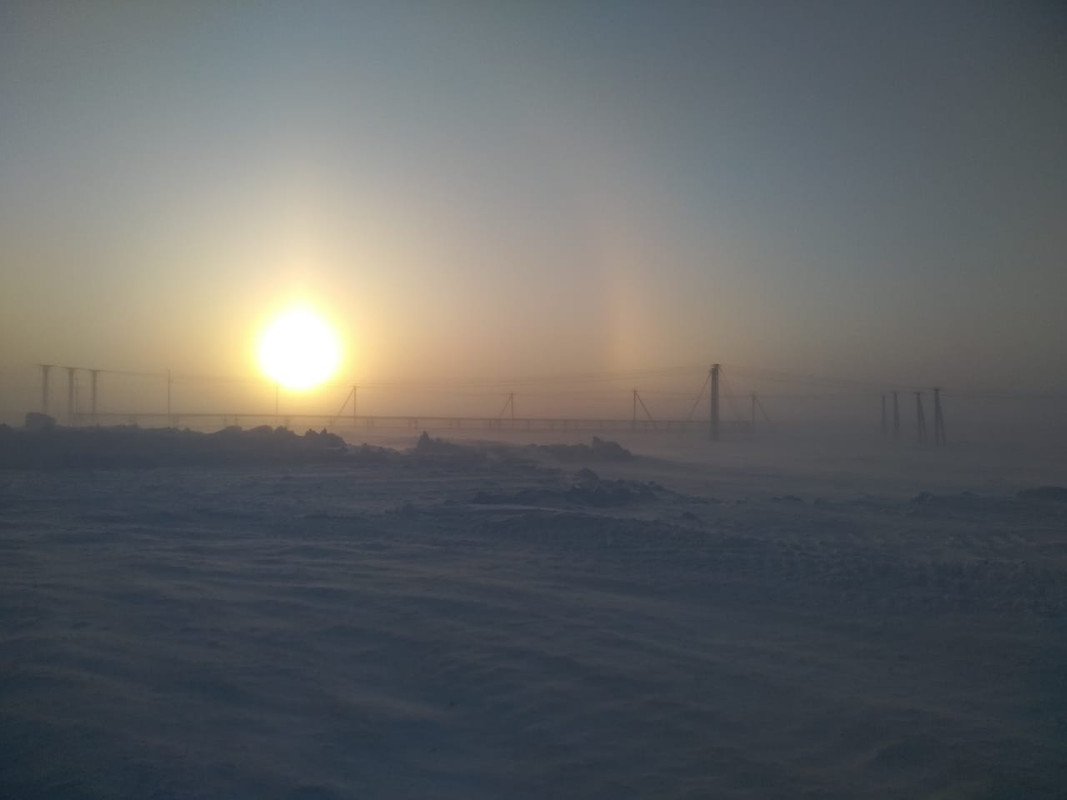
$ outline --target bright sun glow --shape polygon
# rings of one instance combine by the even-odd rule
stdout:
[[[338,338],[327,322],[312,310],[302,307],[288,310],[269,323],[262,333],[258,345],[258,360],[261,369],[269,378],[288,390],[299,391],[311,389],[328,379],[337,371],[341,361],[341,350]]]

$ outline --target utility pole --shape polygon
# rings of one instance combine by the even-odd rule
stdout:
[[[719,364],[712,364],[710,371],[711,383],[709,425],[709,436],[711,441],[718,441],[720,437],[719,414],[719,377],[721,368]]]
[[[514,392],[508,393],[508,395],[498,415],[497,419],[503,419],[506,412],[510,409],[510,417],[513,422],[515,417],[514,400]]]
[[[339,419],[343,413],[345,408],[348,404],[350,397],[352,401],[352,405],[351,420],[354,427],[357,420],[357,386],[353,385],[348,393],[345,397],[343,402],[336,415]],[[277,386],[276,388],[276,414],[277,412]],[[329,424],[333,424],[332,418]]]
[[[899,440],[900,432],[900,417],[898,395],[898,391],[893,391],[892,395],[893,401],[893,440]]]
[[[635,390],[634,395],[636,403],[640,405],[646,416],[651,429],[654,430],[656,429],[655,421],[649,410],[642,399],[640,398],[639,393]],[[636,406],[635,409],[634,426],[636,426]]]
[[[886,396],[883,392],[881,396],[881,434],[883,437],[887,436],[888,431],[887,424],[887,417]]]
[[[926,426],[921,392],[915,391],[916,405],[916,431],[918,443],[922,444],[926,442],[927,438]]]
[[[52,365],[45,364],[41,364],[42,376],[42,413],[47,415],[49,411],[49,378]]]
[[[947,444],[941,403],[940,398],[940,389],[936,387],[933,389],[934,407],[934,432],[935,444],[943,446]]]
[[[753,399],[757,408],[763,416],[766,430],[768,434],[773,434],[773,426],[764,406],[755,393]]]
[[[67,410],[68,424],[73,424],[75,417],[75,373],[77,368],[73,367],[67,367],[68,379],[68,389]]]
[[[97,413],[98,379],[99,369],[90,369],[91,383],[91,418],[94,425],[98,423]]]

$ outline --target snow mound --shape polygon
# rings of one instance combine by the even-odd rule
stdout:
[[[1034,500],[1049,501],[1067,503],[1067,487],[1053,486],[1044,486],[1035,488],[1022,490],[1016,496],[1022,500]]]
[[[535,449],[549,455],[557,460],[566,462],[587,461],[603,461],[608,462],[629,460],[634,458],[632,453],[615,442],[603,440],[598,437],[594,436],[590,445],[574,444],[530,445]]]
[[[432,462],[440,464],[461,465],[468,466],[486,461],[486,452],[477,446],[454,443],[444,439],[431,437],[424,431],[419,438],[411,454],[418,462]]]
[[[657,492],[664,492],[663,488],[653,482],[643,482],[621,479],[602,479],[591,470],[583,469],[576,476],[577,480],[566,488],[536,487],[525,487],[513,492],[493,492],[479,491],[471,502],[484,505],[515,505],[560,507],[571,506],[605,508],[654,503],[658,500]]]
[[[144,467],[322,461],[343,458],[349,449],[341,438],[323,429],[320,433],[309,429],[302,437],[285,428],[262,426],[248,430],[232,426],[211,434],[172,428],[145,429],[134,426],[79,428],[51,427],[37,419],[24,430],[7,429],[0,433],[0,468],[93,468]]]

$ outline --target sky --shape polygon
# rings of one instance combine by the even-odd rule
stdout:
[[[813,2],[3,3],[0,18],[0,362],[254,376],[254,336],[273,315],[297,301],[314,305],[343,335],[342,383],[597,373],[712,363],[920,385],[1067,391],[1067,15],[1056,2]]]

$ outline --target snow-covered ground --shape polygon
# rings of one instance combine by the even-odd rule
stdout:
[[[289,800],[340,798],[1063,798],[1067,784],[1067,501],[1016,496],[1022,488],[1067,482],[1063,462],[957,448],[776,449],[756,444],[628,441],[643,456],[629,461],[554,461],[540,449],[473,451],[317,465],[0,472],[0,798],[275,798]]]

